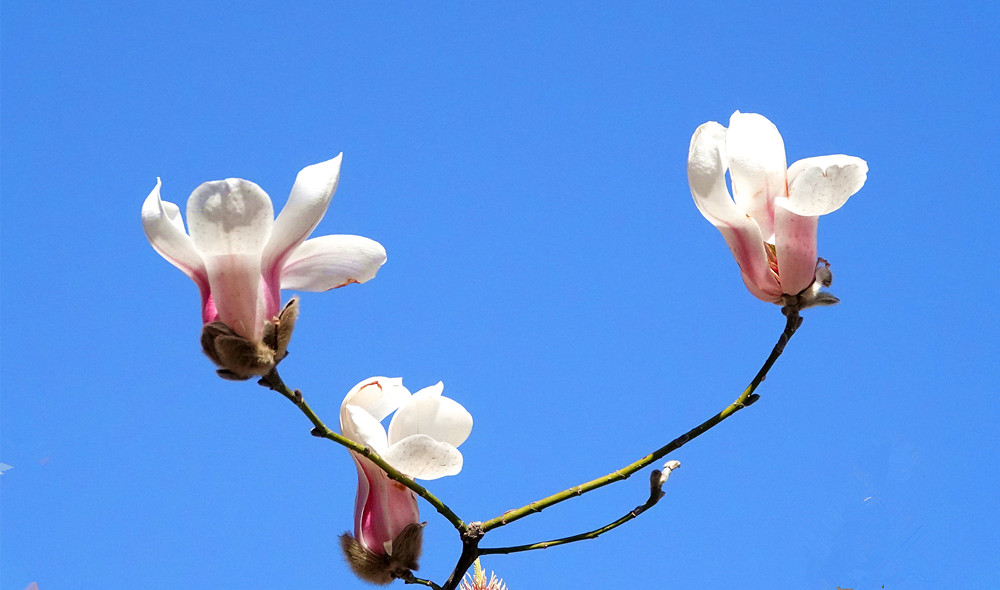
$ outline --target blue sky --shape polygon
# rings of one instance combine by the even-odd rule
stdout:
[[[994,175],[998,148],[996,3],[865,3],[536,3],[52,3],[5,2],[2,9],[2,85],[0,461],[14,467],[0,475],[0,584],[4,589],[119,588],[362,588],[341,558],[335,536],[351,527],[356,472],[345,450],[309,436],[307,420],[285,399],[253,384],[223,382],[199,349],[198,297],[194,284],[154,253],[140,229],[139,206],[160,176],[165,199],[180,204],[203,181],[239,176],[260,184],[280,208],[299,168],[345,153],[339,189],[315,235],[347,232],[379,240],[389,261],[370,283],[302,297],[302,315],[282,374],[332,427],[345,392],[369,375],[401,376],[412,391],[440,381],[476,418],[461,475],[428,483],[465,520],[482,520],[628,464],[720,410],[737,396],[765,358],[784,323],[778,309],[748,295],[722,239],[692,204],[684,169],[688,143],[696,126],[740,110],[769,116],[784,136],[788,160],[842,152],[868,160],[869,182],[844,208],[820,220],[819,253],[833,263],[839,307],[813,310],[760,390],[762,400],[670,457],[682,461],[658,507],[597,541],[485,560],[514,590],[585,587],[816,588],[975,588],[999,584],[997,351]],[[612,521],[647,497],[644,474],[491,533],[483,545],[518,544],[571,534]],[[458,538],[426,504],[428,527],[420,575],[443,582],[458,553]]]

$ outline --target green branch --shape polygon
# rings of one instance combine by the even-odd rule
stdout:
[[[440,586],[429,580],[418,578],[410,572],[399,577],[407,584],[423,585],[436,590],[455,590],[467,570],[481,554],[505,554],[545,548],[595,538],[635,518],[656,504],[663,495],[662,486],[666,478],[658,470],[651,473],[650,498],[620,518],[602,527],[579,534],[543,542],[517,546],[479,549],[479,542],[488,531],[510,523],[568,499],[627,478],[707,431],[736,412],[754,403],[760,397],[755,392],[802,322],[797,309],[790,306],[782,309],[787,318],[784,330],[760,370],[739,398],[719,413],[659,449],[635,462],[609,474],[507,512],[500,516],[484,522],[465,523],[446,505],[424,488],[386,462],[374,451],[329,429],[304,400],[300,390],[292,390],[285,385],[275,369],[260,380],[260,384],[280,393],[295,404],[313,424],[312,435],[332,441],[367,458],[385,471],[390,478],[400,483],[428,502],[458,530],[463,544],[463,550],[453,571],[444,585]]]
[[[786,325],[769,356],[744,392],[734,402],[717,414],[659,449],[633,463],[607,475],[571,488],[516,509],[510,510],[499,516],[482,523],[483,533],[510,523],[564,501],[626,478],[670,453],[707,431],[738,411],[754,403],[760,397],[754,392],[764,379],[776,360],[782,353],[787,343],[803,321],[796,308],[786,307],[781,310],[786,316]]]
[[[467,525],[445,504],[425,488],[393,467],[370,448],[345,437],[329,429],[305,401],[300,390],[291,390],[283,381],[275,368],[269,374],[260,379],[260,384],[280,393],[295,404],[313,424],[312,435],[330,440],[370,460],[383,470],[391,479],[400,483],[428,502],[462,534],[467,530]],[[415,581],[407,583],[422,583],[415,577]]]

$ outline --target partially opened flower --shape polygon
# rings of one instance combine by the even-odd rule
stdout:
[[[344,436],[370,448],[396,469],[412,478],[433,479],[460,473],[464,459],[457,448],[471,433],[472,417],[458,402],[442,396],[443,383],[425,388],[411,395],[399,378],[373,377],[358,384],[345,396],[340,413],[341,432]],[[358,471],[358,486],[355,509],[355,531],[341,536],[342,547],[354,572],[363,579],[378,584],[386,584],[407,571],[417,569],[422,530],[415,493],[393,480],[379,467],[359,454],[350,452]],[[380,422],[395,410],[387,432]]]
[[[225,326],[216,326],[216,332],[225,332],[224,337],[245,340],[251,348],[265,341],[265,335],[281,311],[280,290],[323,291],[372,279],[386,259],[385,250],[378,242],[360,236],[330,235],[306,240],[324,215],[338,184],[341,159],[339,155],[333,159],[304,168],[298,174],[285,207],[275,220],[270,198],[259,186],[249,181],[234,178],[204,183],[193,192],[187,202],[187,220],[191,234],[186,233],[178,205],[160,199],[160,180],[142,205],[142,220],[145,233],[154,249],[193,280],[200,291],[203,324],[221,323]],[[246,378],[253,374],[265,374],[270,367],[234,371],[223,365],[235,378]],[[219,352],[205,348],[212,360],[219,364]],[[220,337],[212,333],[212,343]]]
[[[832,275],[825,260],[818,258],[816,237],[818,216],[835,211],[864,185],[868,168],[865,161],[854,156],[836,155],[807,158],[796,162],[787,168],[782,138],[773,124],[760,114],[737,112],[732,115],[728,129],[716,122],[708,122],[698,127],[691,140],[688,162],[688,174],[691,191],[699,211],[719,229],[740,267],[746,287],[759,299],[800,309],[811,306],[838,303],[837,298],[818,289],[830,285]],[[727,168],[732,182],[732,197],[726,185]]]
[[[507,590],[507,586],[502,579],[497,577],[492,571],[488,580],[478,557],[473,564],[473,570],[472,574],[466,574],[459,587],[459,590]]]

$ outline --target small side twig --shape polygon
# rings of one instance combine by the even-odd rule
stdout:
[[[633,463],[604,476],[528,504],[516,509],[509,510],[498,516],[482,523],[484,532],[500,527],[564,501],[626,478],[677,449],[715,426],[738,411],[757,401],[760,396],[754,393],[784,349],[787,343],[802,323],[802,319],[795,307],[786,307],[781,310],[786,318],[785,328],[761,368],[743,393],[730,405],[714,416],[655,451]]]
[[[415,584],[427,586],[435,590],[442,590],[440,586],[433,582],[433,581],[416,577],[411,571],[407,571],[397,578],[401,580],[406,584]]]
[[[506,554],[547,548],[579,541],[593,539],[635,518],[656,504],[664,495],[662,488],[672,470],[680,466],[679,461],[670,461],[665,466],[665,473],[658,470],[652,471],[650,475],[650,494],[646,502],[633,509],[620,518],[606,525],[590,531],[549,541],[507,547],[479,548],[479,555],[500,554]]]

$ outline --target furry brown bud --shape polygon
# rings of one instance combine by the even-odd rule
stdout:
[[[212,322],[202,327],[201,342],[203,351],[219,368],[216,373],[221,377],[231,380],[246,380],[256,376],[265,376],[288,354],[287,349],[298,314],[298,298],[292,298],[278,316],[265,324],[264,334],[261,342],[254,342],[242,336],[220,321]]]
[[[422,532],[424,524],[415,523],[406,526],[392,542],[384,554],[375,553],[356,539],[348,531],[340,536],[341,547],[352,570],[358,577],[368,582],[379,585],[385,585],[413,570],[419,569],[418,562],[422,547]]]
[[[296,323],[299,311],[298,297],[292,297],[274,321],[266,323],[263,341],[274,350],[276,364],[284,359],[288,353],[287,349]]]

